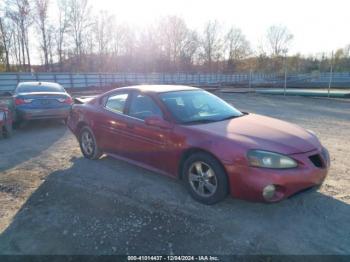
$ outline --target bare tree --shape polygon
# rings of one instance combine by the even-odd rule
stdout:
[[[58,60],[61,70],[114,72],[115,71],[144,72],[205,71],[209,72],[246,71],[250,69],[265,72],[278,72],[284,67],[293,72],[319,70],[324,71],[328,70],[330,58],[325,54],[321,57],[313,56],[305,57],[301,55],[287,56],[293,36],[285,26],[272,26],[267,31],[260,49],[253,55],[248,42],[241,30],[233,27],[228,30],[225,35],[221,35],[221,30],[217,21],[211,21],[206,24],[203,32],[192,31],[181,17],[173,16],[164,17],[157,23],[147,26],[136,28],[126,24],[120,24],[106,11],[98,12],[93,18],[88,0],[0,0],[1,10],[5,9],[5,15],[0,15],[0,58],[7,70],[30,70],[32,54],[38,52],[43,65],[38,70],[54,70],[54,61]],[[341,71],[350,70],[350,46],[335,51],[334,62],[335,70]],[[58,11],[55,16],[50,17],[47,12],[53,1],[57,1]],[[28,37],[33,20],[37,27],[36,34]],[[32,39],[38,39],[40,43],[39,48],[28,43]]]
[[[154,25],[150,25],[140,30],[137,41],[137,56],[139,61],[138,65],[142,72],[151,72],[158,71],[162,67],[164,68],[163,62],[164,62],[163,58],[161,54],[162,52],[160,47],[160,43],[158,35],[158,27]]]
[[[69,12],[69,19],[70,31],[74,44],[74,54],[78,57],[79,63],[82,55],[84,51],[84,37],[85,37],[89,27],[91,26],[91,15],[90,17],[91,9],[88,4],[88,0],[68,0]]]
[[[161,43],[161,48],[165,53],[169,61],[176,67],[181,55],[182,50],[186,43],[189,31],[185,22],[183,19],[176,16],[169,16],[162,19],[159,24],[159,30],[158,32]]]
[[[54,37],[56,48],[58,59],[60,70],[61,72],[63,69],[63,64],[64,54],[66,42],[66,37],[67,31],[69,28],[69,7],[67,1],[68,0],[57,0],[58,14],[56,25],[54,26],[53,31],[55,32],[53,37]]]
[[[245,36],[239,28],[231,27],[225,36],[225,47],[228,54],[228,62],[231,63],[236,60],[240,60],[247,57],[251,52],[250,45]]]
[[[4,21],[2,17],[0,17],[0,36],[1,34],[0,41],[0,47],[2,46],[4,50],[5,56],[5,61],[6,71],[10,71],[10,64],[9,55],[10,37],[10,33],[7,31],[5,31]]]
[[[293,36],[289,31],[287,27],[279,25],[274,25],[268,28],[266,36],[268,48],[272,57],[276,57],[281,56],[284,54],[287,54],[289,47],[293,38]]]
[[[27,70],[31,72],[31,64],[29,48],[29,43],[28,30],[32,23],[31,8],[30,4],[28,0],[7,0],[6,5],[6,13],[8,17],[12,19],[18,29],[19,33],[19,40],[21,48],[22,54],[22,63],[25,67],[27,62]]]
[[[16,65],[19,66],[23,65],[22,64],[21,57],[21,53],[20,36],[18,27],[16,23],[9,19],[8,22],[7,31],[8,29],[10,33],[9,40],[9,51],[10,61]]]
[[[114,62],[113,68],[114,72],[119,70],[119,61],[118,57],[120,56],[122,50],[122,46],[124,41],[125,35],[125,27],[117,22],[114,18],[111,23],[111,29],[112,29],[110,38],[111,38],[111,48],[110,52]]]
[[[35,0],[34,3],[34,12],[33,16],[38,28],[38,30],[41,36],[41,43],[40,45],[43,52],[44,62],[45,68],[47,72],[49,65],[49,58],[48,37],[48,9],[50,1],[51,0]]]
[[[97,17],[95,17],[95,21],[93,27],[93,33],[94,33],[97,44],[97,52],[100,54],[105,54],[110,50],[110,46],[112,30],[111,25],[113,25],[114,20],[114,16],[110,15],[107,11],[100,11]]]
[[[53,25],[50,25],[47,30],[47,40],[48,56],[49,64],[51,68],[51,70],[53,70],[54,58],[55,40],[54,42],[55,33],[55,29]]]
[[[212,62],[219,59],[221,57],[222,53],[221,54],[222,48],[222,40],[220,36],[220,30],[218,22],[216,20],[214,21],[209,21],[205,26],[202,38],[202,45],[203,51],[202,56],[204,60],[204,61],[208,66],[209,71],[213,70],[212,69]]]
[[[181,55],[182,65],[184,70],[191,70],[192,66],[196,61],[195,62],[197,51],[198,53],[200,43],[199,38],[197,32],[193,30],[189,30],[187,34],[186,40],[183,46],[181,51]]]
[[[125,24],[122,28],[123,36],[121,43],[121,54],[129,58],[132,58],[135,52],[137,42],[136,33],[129,25]]]

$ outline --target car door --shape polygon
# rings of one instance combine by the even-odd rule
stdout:
[[[165,163],[162,159],[166,159],[168,141],[171,130],[153,126],[146,125],[144,120],[148,117],[154,116],[163,117],[163,113],[161,109],[152,97],[146,94],[138,92],[134,92],[131,96],[130,102],[126,113],[130,119],[127,126],[129,138],[124,140],[123,139],[122,154],[131,159],[164,171],[166,170]]]
[[[102,98],[101,105],[101,109],[99,114],[95,118],[96,124],[94,128],[98,130],[95,134],[97,140],[100,147],[107,153],[120,154],[121,149],[122,145],[121,143],[124,139],[128,139],[128,130],[127,125],[129,117],[124,114],[130,95],[128,91],[118,91],[106,96]]]

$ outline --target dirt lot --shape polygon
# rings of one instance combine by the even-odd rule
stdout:
[[[11,140],[0,140],[0,254],[194,254],[350,254],[350,101],[289,97],[268,96],[249,94],[225,94],[225,98],[241,110],[272,116],[299,124],[316,132],[325,146],[330,150],[332,166],[328,177],[321,189],[308,191],[276,204],[262,204],[230,199],[213,206],[205,206],[192,200],[179,182],[107,157],[97,161],[83,159],[74,136],[60,123],[50,122],[36,122],[15,133]]]

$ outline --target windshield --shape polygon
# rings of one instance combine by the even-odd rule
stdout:
[[[62,86],[58,85],[49,85],[51,86],[45,85],[21,85],[17,87],[16,92],[18,93],[22,93],[41,92],[65,92],[64,88]]]
[[[168,109],[179,122],[184,124],[201,123],[213,122],[220,121],[241,116],[243,115],[242,113],[218,97],[208,92],[201,90],[196,90],[192,91],[181,91],[162,93],[160,95],[161,100],[162,100]]]

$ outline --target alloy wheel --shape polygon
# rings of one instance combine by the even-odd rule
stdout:
[[[200,161],[196,161],[190,166],[189,171],[189,181],[192,188],[199,196],[204,197],[209,197],[215,194],[218,184],[216,175],[214,171],[209,165],[205,163]]]
[[[82,147],[84,151],[87,155],[89,155],[93,154],[94,149],[95,145],[94,140],[90,132],[86,131],[84,131],[81,136],[81,141]]]

